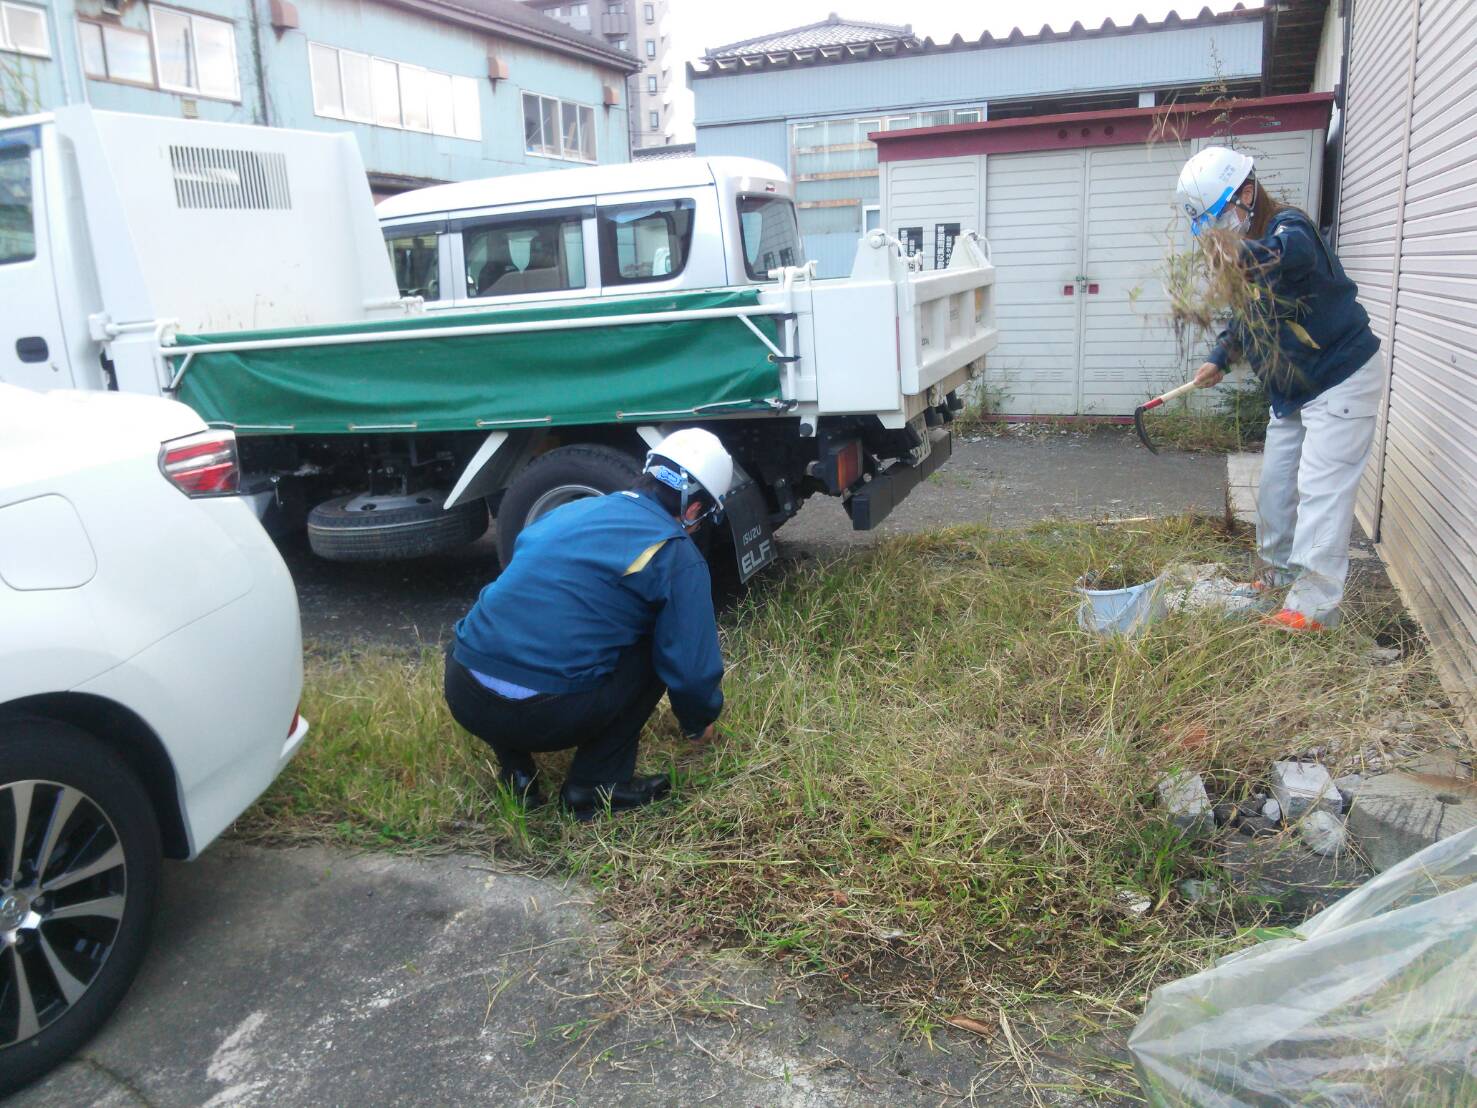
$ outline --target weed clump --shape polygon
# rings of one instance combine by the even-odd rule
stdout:
[[[1398,666],[1372,668],[1364,655],[1379,628],[1355,596],[1340,629],[1313,639],[1271,636],[1251,623],[1176,613],[1132,641],[1097,638],[1075,627],[1076,583],[1086,569],[1159,567],[1173,561],[1250,560],[1244,543],[1204,520],[1120,525],[1051,524],[1016,533],[967,528],[885,541],[866,553],[784,565],[724,616],[728,704],[719,741],[695,748],[664,715],[643,742],[643,772],[669,770],[677,781],[675,800],[637,815],[582,826],[546,810],[525,815],[498,790],[487,749],[453,726],[440,695],[440,656],[373,651],[312,657],[304,711],[315,727],[301,754],[243,825],[243,834],[279,840],[313,838],[365,846],[473,851],[592,882],[633,949],[666,959],[702,944],[768,956],[797,973],[903,1007],[921,1021],[1006,1007],[1040,996],[1096,998],[1106,1011],[1133,1005],[1154,981],[1195,970],[1261,917],[1255,904],[1206,913],[1179,900],[1176,883],[1211,866],[1209,847],[1180,837],[1154,804],[1154,782],[1178,768],[1200,772],[1233,797],[1263,777],[1270,762],[1316,737],[1332,763],[1369,742],[1383,716],[1440,695],[1422,655]],[[1124,909],[1124,890],[1152,905],[1141,914]],[[1176,739],[1192,722],[1201,738],[1192,747]],[[541,759],[555,779],[563,758]]]

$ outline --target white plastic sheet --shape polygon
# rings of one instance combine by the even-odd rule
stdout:
[[[1267,1108],[1283,1105],[1346,1105],[1362,1108],[1417,1104],[1423,1108],[1469,1108],[1477,1099],[1477,827],[1437,843],[1379,875],[1296,929],[1295,937],[1265,941],[1221,960],[1214,968],[1156,989],[1128,1043],[1139,1077],[1152,1104]]]

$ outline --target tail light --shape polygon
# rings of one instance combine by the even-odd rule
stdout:
[[[186,495],[193,498],[232,495],[239,490],[240,472],[236,441],[233,431],[210,430],[163,442],[159,458],[160,469],[167,480]]]

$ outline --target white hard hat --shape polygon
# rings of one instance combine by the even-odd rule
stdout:
[[[733,476],[733,461],[716,435],[702,428],[684,428],[669,435],[648,453],[644,470],[671,487],[684,494],[684,507],[688,495],[697,490],[687,487],[694,481],[718,507],[731,488]],[[676,474],[663,461],[670,462],[678,468]],[[681,484],[674,482],[673,477],[681,479]]]
[[[1190,221],[1192,232],[1197,236],[1211,226],[1216,226],[1237,191],[1253,173],[1254,162],[1251,157],[1225,147],[1211,146],[1189,158],[1178,179],[1177,198]]]

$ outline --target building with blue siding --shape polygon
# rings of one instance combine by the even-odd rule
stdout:
[[[1099,28],[1022,34],[938,43],[912,35],[911,27],[855,22],[837,18],[707,50],[700,65],[687,68],[694,97],[697,153],[745,155],[765,159],[785,168],[796,182],[797,203],[808,256],[818,261],[822,276],[848,273],[859,235],[881,218],[877,153],[869,133],[1034,115],[1154,105],[1177,99],[1204,99],[1207,84],[1228,96],[1260,95],[1265,89],[1263,9],[1238,10],[1183,19],[1173,13],[1157,24],[1140,18],[1124,28],[1107,21]]]
[[[630,159],[627,80],[640,66],[631,55],[509,0],[189,0],[188,6],[138,0],[0,0],[0,113],[17,114],[85,101],[101,109],[355,133],[373,188],[381,195],[424,184]]]

